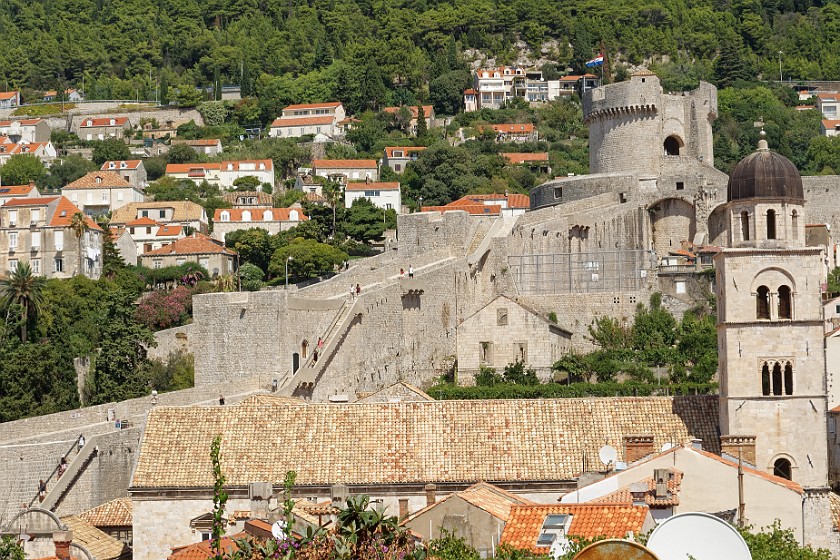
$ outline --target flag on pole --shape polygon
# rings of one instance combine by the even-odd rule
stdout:
[[[602,54],[586,62],[585,65],[587,67],[592,67],[599,66],[603,65],[604,61],[604,57]]]

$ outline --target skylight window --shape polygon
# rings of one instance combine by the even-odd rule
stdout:
[[[567,514],[550,514],[546,516],[536,543],[537,547],[549,547],[559,538],[565,538],[572,516]]]

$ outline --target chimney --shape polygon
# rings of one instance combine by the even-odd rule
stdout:
[[[399,501],[399,519],[402,520],[408,517],[409,513],[409,500],[406,498],[400,498]]]
[[[662,498],[666,498],[668,495],[668,488],[667,484],[671,477],[670,469],[654,469],[655,492],[655,496],[657,499]]]
[[[721,435],[720,439],[721,445],[721,454],[729,456],[733,460],[737,461],[740,453],[744,463],[755,466],[756,462],[756,436]]]
[[[648,484],[645,480],[640,482],[636,482],[629,485],[629,491],[631,495],[633,506],[646,505],[646,501],[645,498],[649,490]]]
[[[35,188],[35,182],[32,180],[30,180],[29,183],[29,187],[31,188]]]
[[[427,506],[433,505],[436,501],[436,484],[430,483],[425,485],[424,489],[426,494],[426,498]]]
[[[690,444],[692,449],[700,450],[704,450],[703,449],[702,439],[696,438],[695,438],[691,440],[691,444]]]
[[[625,461],[629,464],[637,461],[655,452],[654,441],[654,436],[650,434],[624,435],[625,455]]]
[[[53,538],[55,549],[55,556],[60,560],[71,560],[70,547],[73,537],[73,531],[55,531],[53,534]]]

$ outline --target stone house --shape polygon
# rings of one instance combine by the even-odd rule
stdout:
[[[494,124],[487,127],[496,133],[496,142],[501,143],[515,143],[536,142],[540,139],[537,131],[533,124],[529,123],[515,123],[513,124]]]
[[[0,137],[0,165],[5,164],[13,155],[30,155],[37,158],[43,162],[46,167],[49,167],[57,155],[57,151],[50,141],[42,142],[29,142],[21,139],[18,143],[11,142],[8,137]]]
[[[415,161],[426,147],[409,147],[385,147],[382,161],[382,165],[390,167],[395,173],[401,173],[405,170],[408,163]]]
[[[147,186],[147,173],[142,160],[126,160],[124,161],[105,161],[101,167],[100,171],[109,171],[117,173],[134,188],[141,191]]]
[[[131,560],[131,551],[128,543],[123,542],[78,516],[65,516],[61,520],[66,526],[72,538],[72,546],[81,546],[97,560]],[[54,559],[63,560],[59,557],[53,556]]]
[[[526,167],[540,173],[551,174],[551,169],[549,166],[549,156],[547,152],[537,153],[520,153],[509,152],[499,154],[511,165],[518,165]]]
[[[418,120],[421,106],[407,106],[411,116],[408,128],[408,133],[411,135],[417,135]],[[432,105],[423,105],[422,108],[427,129],[431,129],[434,125],[435,113]],[[383,112],[394,115],[398,114],[403,107],[384,107]]]
[[[150,218],[159,224],[172,225],[179,225],[200,233],[207,233],[209,229],[208,217],[204,208],[199,204],[189,201],[145,201],[130,203],[115,210],[112,214],[110,224],[114,226],[125,226],[134,220],[141,218]]]
[[[153,250],[158,249],[186,236],[185,227],[179,224],[162,223],[147,217],[140,217],[125,224],[124,228],[135,246],[136,256]]]
[[[458,382],[470,384],[482,366],[494,368],[500,373],[508,364],[522,361],[526,368],[533,368],[542,381],[550,380],[552,376],[551,366],[571,350],[572,333],[548,320],[539,313],[505,296],[499,296],[459,324],[457,330]]]
[[[0,186],[0,205],[11,199],[22,198],[38,198],[42,196],[35,185],[34,181],[32,181],[27,185],[4,185]]]
[[[269,133],[269,137],[297,137],[307,135],[323,134],[327,136],[334,136],[340,134],[339,125],[347,117],[342,102],[326,102],[324,103],[300,104],[290,105],[283,109],[280,116],[272,122]]]
[[[836,92],[821,92],[816,94],[815,98],[816,104],[816,108],[821,112],[825,119],[833,120],[840,117],[840,95]]]
[[[223,149],[222,144],[220,139],[196,139],[194,140],[173,140],[171,145],[184,144],[190,146],[198,155],[214,156],[222,153]]]
[[[297,471],[295,497],[311,497],[312,501],[343,501],[346,496],[365,494],[380,502],[388,515],[412,514],[445,496],[485,479],[525,500],[550,503],[576,486],[575,479],[580,470],[602,470],[597,450],[606,443],[620,444],[625,435],[640,431],[655,434],[655,446],[673,440],[683,443],[697,436],[713,445],[717,442],[717,397],[711,397],[401,402],[358,404],[323,404],[259,395],[232,406],[156,407],[149,413],[137,463],[129,490],[133,505],[134,560],[156,560],[166,554],[171,543],[188,542],[194,538],[189,520],[212,510],[213,482],[208,449],[216,434],[222,437],[222,467],[227,477],[228,510],[251,510],[252,483],[270,483],[272,500],[276,500],[287,470]],[[277,432],[296,434],[280,446],[276,445]],[[231,312],[248,314],[238,302]],[[177,469],[162,466],[177,463]]]
[[[270,194],[260,191],[234,191],[225,193],[221,197],[233,208],[248,208],[256,206],[265,207],[270,207],[273,202],[273,198]]]
[[[206,181],[223,189],[234,189],[237,178],[254,177],[262,184],[268,184],[274,187],[274,165],[271,159],[264,160],[234,160],[217,163],[202,163],[170,164],[166,165],[166,175],[178,179],[187,179],[199,183]]]
[[[840,119],[822,119],[820,127],[820,134],[827,137],[837,136],[840,132]]]
[[[46,120],[38,118],[34,119],[8,120],[0,121],[0,135],[7,136],[12,143],[27,142],[46,142],[50,141],[51,133],[51,128]]]
[[[12,91],[10,92],[0,92],[0,109],[8,109],[18,107],[21,103],[20,91]]]
[[[141,265],[155,269],[171,266],[181,265],[187,262],[196,262],[206,270],[212,278],[231,274],[236,271],[236,252],[227,248],[222,244],[205,235],[193,233],[191,236],[179,239],[174,242],[151,251],[145,252],[139,257]]]
[[[513,505],[536,505],[533,502],[485,482],[480,482],[461,491],[455,492],[408,516],[405,512],[400,512],[401,524],[420,536],[424,542],[442,537],[446,531],[464,539],[466,543],[476,549],[483,558],[492,557]]]
[[[253,228],[261,228],[273,235],[297,226],[302,222],[309,219],[301,209],[288,208],[252,207],[250,208],[231,208],[215,209],[213,238],[223,242],[227,234],[234,231],[247,230]]]
[[[126,264],[130,265],[134,265],[138,264],[138,247],[126,227],[110,227],[109,231],[112,241]]]
[[[127,138],[131,129],[131,123],[127,117],[84,117],[78,122],[77,129],[77,134],[80,139],[90,141],[102,141],[108,139],[120,139]]]
[[[347,182],[344,191],[344,205],[349,208],[356,199],[365,198],[372,202],[375,206],[384,210],[393,209],[399,214],[402,208],[400,182]]]
[[[92,216],[103,215],[116,210],[128,204],[144,201],[144,194],[140,188],[131,184],[114,171],[95,171],[88,174],[70,183],[62,189],[62,194],[68,198],[86,214]]]
[[[312,161],[312,171],[313,175],[327,178],[338,182],[343,185],[350,181],[357,181],[361,180],[378,181],[379,176],[377,161],[364,159],[342,160],[317,159]]]
[[[33,273],[51,278],[68,278],[77,274],[82,274],[96,280],[101,274],[103,234],[102,230],[91,218],[87,217],[88,230],[79,239],[70,227],[72,217],[81,210],[64,196],[54,197],[26,198],[8,200],[0,209],[0,271],[14,271],[22,260],[30,263]]]

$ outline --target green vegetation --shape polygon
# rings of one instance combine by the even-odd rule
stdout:
[[[52,103],[46,104],[29,105],[25,107],[19,107],[12,112],[12,116],[24,116],[36,118],[41,118],[51,116],[56,116],[76,108],[74,103]]]
[[[506,399],[523,398],[527,399],[638,396],[716,394],[717,383],[676,383],[665,385],[658,385],[654,383],[627,381],[628,382],[576,383],[569,384],[559,383],[548,383],[533,385],[522,385],[505,382],[488,386],[460,386],[449,383],[441,383],[428,388],[427,393],[438,400],[481,399]]]

